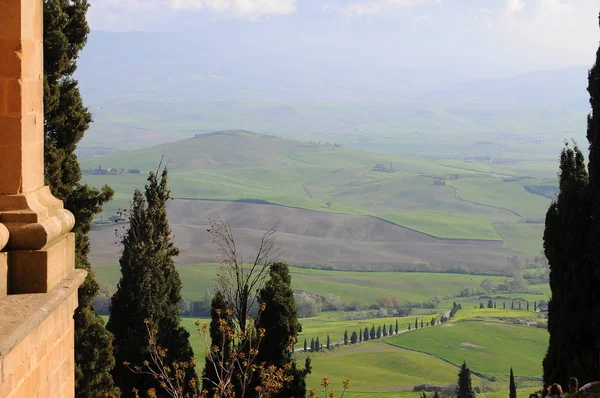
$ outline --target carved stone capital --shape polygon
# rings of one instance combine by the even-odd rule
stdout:
[[[54,197],[47,186],[45,186],[28,194],[0,196],[0,248],[2,243],[2,223],[8,231],[8,241],[6,246],[7,250],[40,250],[66,234],[73,228],[75,222],[74,215],[64,208],[62,202]]]

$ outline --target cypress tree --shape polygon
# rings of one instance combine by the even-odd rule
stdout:
[[[344,345],[348,345],[348,332],[347,329],[344,333]]]
[[[396,320],[395,327],[395,334],[398,334],[399,330],[398,320]]]
[[[328,334],[327,336],[327,340],[326,344],[327,350],[330,350],[331,348],[330,336]]]
[[[424,322],[423,324],[423,319],[421,319],[421,323],[420,327],[423,328]]]
[[[598,327],[594,317],[598,310],[596,303],[597,297],[593,290],[598,288],[598,281],[592,270],[595,265],[590,260],[587,246],[594,228],[589,221],[592,213],[586,191],[588,184],[583,155],[577,147],[573,148],[566,146],[562,151],[561,156],[558,200],[550,206],[546,216],[546,225],[544,233],[544,250],[550,266],[550,286],[552,293],[548,306],[548,330],[550,335],[548,351],[543,362],[544,381],[566,384],[570,375],[577,374],[581,380],[594,380],[598,372],[598,353],[596,345],[600,335],[593,329]],[[592,141],[590,141],[590,178],[592,171]],[[581,304],[585,310],[586,315],[582,320]],[[593,68],[590,74],[590,85],[594,74]]]
[[[531,310],[530,309],[530,306],[528,300],[526,306],[527,311]]]
[[[458,374],[458,382],[456,390],[456,398],[475,398],[475,393],[472,387],[471,372],[464,361]]]
[[[227,305],[220,291],[217,291],[211,302],[211,311],[210,309],[211,319],[209,331],[211,342],[211,346],[215,346],[223,349],[225,351],[220,353],[220,355],[225,363],[230,356],[229,352],[230,346],[227,344],[223,345],[223,334],[220,328],[220,319],[226,321],[228,325],[233,326],[233,322],[227,311],[228,310]],[[205,358],[205,365],[202,376],[202,389],[208,391],[207,398],[212,398],[214,395],[214,391],[215,385],[218,385],[219,381],[214,365],[208,358]]]
[[[548,329],[550,336],[548,350],[543,362],[544,382],[566,384],[570,376],[577,375],[581,381],[596,381],[599,372],[600,344],[600,279],[598,271],[600,263],[600,116],[600,48],[598,48],[595,63],[588,75],[588,91],[592,110],[587,119],[587,138],[589,145],[589,163],[586,171],[584,156],[576,145],[571,149],[567,143],[560,156],[559,194],[556,202],[552,203],[546,215],[544,238],[544,249],[550,269],[550,286],[552,294],[548,306]]]
[[[317,337],[315,341],[315,348],[317,352],[319,352],[321,348],[320,341],[319,343],[319,338]]]
[[[379,339],[381,338],[382,334],[382,330],[381,326],[378,326],[378,328],[376,332],[376,338]]]
[[[419,319],[415,318],[415,324],[414,325],[415,329],[418,329],[418,320]]]
[[[179,306],[182,286],[173,258],[178,254],[178,249],[174,246],[166,214],[166,202],[171,198],[167,185],[168,170],[164,169],[159,177],[155,172],[150,172],[144,194],[139,189],[135,190],[130,215],[130,226],[122,241],[123,247],[120,260],[121,278],[111,302],[111,312],[107,327],[114,335],[115,356],[117,363],[113,371],[113,377],[123,394],[128,394],[135,388],[142,393],[156,387],[160,396],[166,393],[152,376],[134,374],[122,363],[126,361],[138,366],[149,359],[147,326],[145,321],[150,319],[158,330],[156,344],[167,351],[166,364],[189,361],[194,355],[188,340],[189,334],[180,324]],[[196,377],[194,368],[189,368],[186,375],[186,384]]]
[[[514,310],[514,301],[511,301],[511,310]]]
[[[374,327],[374,325],[372,325],[372,329],[371,327],[369,338],[372,340],[374,340],[376,337],[376,331]]]
[[[75,336],[75,396],[79,398],[117,396],[119,392],[114,383],[110,372],[115,364],[112,348],[113,335],[104,328],[104,322],[92,308],[92,301],[99,289],[88,259],[90,248],[88,234],[91,228],[94,215],[102,212],[102,205],[112,198],[114,191],[106,186],[99,190],[81,183],[81,172],[75,151],[78,142],[82,139],[92,120],[91,114],[83,104],[77,81],[73,78],[79,53],[86,44],[89,31],[86,17],[89,6],[86,0],[71,1],[65,0],[45,0],[43,4],[44,32],[44,93],[45,181],[53,193],[75,217],[74,231],[76,240],[75,257],[75,267],[88,270],[88,275],[78,291],[78,306],[74,314]]]
[[[503,309],[506,309],[506,304],[504,300],[503,303]]]
[[[520,300],[518,303],[519,310],[523,309],[522,308],[522,303]]]
[[[287,373],[294,379],[274,397],[282,398],[292,396],[306,396],[306,376],[311,371],[307,364],[303,370],[298,369],[296,362],[293,358],[293,345],[289,342],[295,342],[302,328],[298,320],[293,291],[291,287],[291,278],[287,264],[283,262],[276,262],[270,266],[269,277],[263,288],[259,291],[259,303],[265,307],[258,320],[257,327],[265,330],[265,334],[257,353],[256,363],[276,366],[278,368],[283,368],[287,365],[291,366]],[[330,348],[329,336],[327,336],[327,347]],[[320,350],[317,337],[316,350]]]
[[[304,343],[304,352],[307,352],[308,350],[307,344],[307,340],[305,338]]]
[[[362,337],[363,335],[361,331],[359,330],[358,334],[359,342],[362,342]]]
[[[311,352],[315,352],[315,341],[313,337],[311,340],[310,346],[310,350]]]
[[[514,379],[513,370],[511,366],[510,372],[509,391],[509,398],[517,398],[516,385]]]
[[[350,340],[351,344],[355,344],[360,341],[357,334],[356,331],[354,331],[351,336]]]
[[[534,301],[534,311],[537,312],[537,301]]]
[[[436,322],[435,317],[432,317],[431,321],[430,322],[431,326],[434,326]]]
[[[390,336],[393,335],[393,328],[392,324],[389,325],[389,329],[388,333]]]
[[[411,328],[411,323],[409,323],[408,325],[408,329],[410,332]]]
[[[365,327],[364,332],[363,339],[364,341],[368,341],[369,339],[369,331],[367,327]]]
[[[384,337],[388,335],[387,326],[384,324],[382,332]]]

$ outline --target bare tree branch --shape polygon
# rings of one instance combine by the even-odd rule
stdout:
[[[281,254],[281,246],[276,243],[276,235],[279,223],[275,223],[269,230],[264,233],[256,248],[256,252],[251,261],[245,261],[242,254],[236,245],[231,226],[228,222],[219,217],[209,219],[210,225],[209,231],[213,237],[213,241],[218,253],[217,258],[222,264],[217,274],[216,280],[217,286],[223,295],[226,302],[231,306],[234,317],[241,330],[245,330],[247,319],[253,306],[257,304],[257,294],[263,285],[271,265],[278,261]]]

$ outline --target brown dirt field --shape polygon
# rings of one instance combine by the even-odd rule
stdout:
[[[348,215],[291,208],[282,206],[233,202],[192,200],[174,200],[169,203],[168,211],[176,245],[180,248],[179,264],[194,264],[204,262],[215,262],[216,252],[212,244],[212,238],[207,231],[209,218],[220,216],[228,221],[233,227],[237,244],[246,255],[251,255],[262,234],[276,222],[281,221],[277,238],[283,249],[282,259],[293,265],[302,266],[334,267],[338,269],[409,270],[417,263],[425,263],[447,270],[459,264],[465,264],[470,270],[485,273],[497,271],[505,267],[507,257],[516,253],[500,246],[502,242],[455,240],[440,240],[372,217]],[[90,232],[92,248],[90,258],[93,263],[118,263],[118,253],[114,228],[104,228]]]

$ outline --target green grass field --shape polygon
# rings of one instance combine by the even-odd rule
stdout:
[[[471,369],[475,372],[489,376],[506,376],[512,366],[516,375],[536,378],[541,377],[541,361],[546,351],[548,336],[547,331],[530,327],[516,326],[491,320],[483,321],[464,320],[445,324],[438,327],[417,330],[390,338],[388,342],[396,346],[430,354],[456,365],[466,361]]]
[[[318,353],[297,352],[295,356],[298,363],[302,364],[307,355],[311,357],[313,371],[306,381],[309,388],[318,388],[323,377],[328,377],[333,388],[339,392],[343,380],[351,379],[351,387],[346,395],[350,397],[419,397],[412,389],[415,385],[426,384],[445,386],[456,382],[459,365],[465,360],[471,369],[479,375],[473,375],[473,385],[488,389],[481,397],[504,397],[508,391],[508,371],[512,366],[517,377],[535,378],[528,381],[517,380],[519,392],[524,394],[537,389],[541,370],[541,361],[547,346],[547,332],[537,328],[517,326],[487,318],[497,316],[510,317],[523,316],[523,311],[486,310],[460,310],[452,322],[416,330],[354,345],[336,347],[332,350]],[[343,329],[351,331],[384,323],[394,324],[395,318],[348,321],[341,321],[339,313],[325,313],[318,317],[300,320],[304,329],[299,341],[318,336],[324,345],[328,333],[333,343],[337,342],[336,335],[343,336]],[[197,330],[196,318],[182,318],[182,325],[190,332],[190,340],[197,359],[197,369],[200,373],[204,366],[203,354],[206,348]],[[414,317],[398,318],[400,330],[406,329],[407,322],[414,322]],[[484,380],[479,376],[494,377],[496,381]],[[199,319],[202,325],[208,319]],[[485,319],[473,320],[482,315]]]
[[[379,297],[394,297],[403,302],[420,303],[438,297],[446,308],[451,306],[452,301],[462,301],[458,296],[463,289],[470,287],[482,292],[480,285],[484,279],[489,278],[497,286],[504,282],[504,277],[439,273],[393,272],[365,272],[320,270],[290,267],[293,289],[310,292],[322,296],[330,294],[340,297],[346,304],[357,299],[365,306],[375,304]],[[202,299],[208,293],[212,295],[218,264],[200,264],[189,266],[179,266],[178,270],[183,283],[182,296],[187,299],[196,300]],[[98,264],[93,266],[98,281],[101,285],[115,287],[120,277],[119,265],[113,264]],[[530,290],[542,293],[542,295],[533,295],[512,294],[508,296],[515,298],[521,297],[531,301],[547,300],[548,289],[547,285],[531,285]],[[465,298],[463,301],[480,303],[478,299]]]
[[[142,174],[102,175],[84,175],[84,181],[95,186],[109,184],[117,193],[114,200],[106,205],[102,217],[106,218],[121,208],[127,208],[134,187],[143,187],[146,173],[155,169],[163,154],[171,171],[169,186],[174,197],[228,200],[252,199],[307,209],[361,215],[372,215],[437,237],[494,240],[504,240],[507,247],[529,254],[539,252],[538,234],[523,224],[525,218],[542,219],[550,201],[544,197],[527,192],[522,185],[540,184],[541,180],[504,182],[502,177],[510,175],[533,175],[527,170],[542,167],[533,163],[511,164],[512,168],[455,161],[437,161],[432,159],[403,157],[338,148],[247,133],[210,135],[124,153],[82,160],[82,168],[90,169],[99,167],[140,168]],[[395,168],[394,173],[372,171],[376,163]],[[495,229],[494,223],[511,225],[507,228]],[[557,184],[552,176],[544,185]]]

